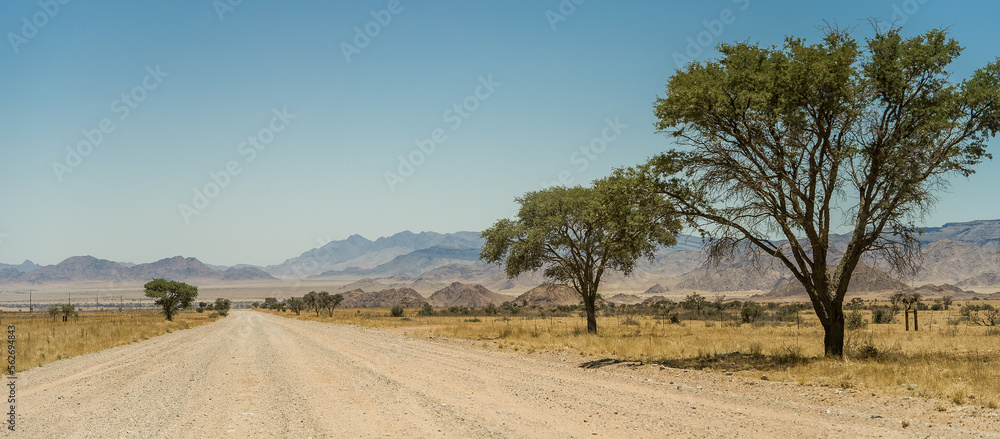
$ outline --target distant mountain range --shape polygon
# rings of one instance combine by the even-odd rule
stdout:
[[[379,288],[411,288],[428,295],[455,282],[472,285],[478,284],[493,291],[515,295],[546,282],[540,273],[528,273],[510,280],[501,266],[481,264],[478,257],[483,241],[478,232],[461,232],[446,234],[430,232],[414,233],[406,231],[372,241],[358,235],[329,243],[278,264],[265,267],[239,265],[231,267],[206,265],[194,258],[175,257],[144,264],[119,263],[86,256],[72,257],[56,265],[42,267],[29,261],[16,265],[0,264],[0,283],[23,283],[72,282],[83,280],[145,280],[161,277],[178,280],[211,279],[222,281],[246,281],[288,279],[308,279],[339,281],[367,280],[344,291],[360,288],[371,292],[376,283]],[[698,290],[711,292],[742,291],[771,292],[778,296],[799,294],[789,271],[775,261],[766,258],[754,264],[750,258],[738,255],[722,266],[705,269],[701,238],[689,236],[678,236],[678,245],[661,250],[653,261],[640,260],[630,278],[616,272],[607,272],[601,286],[616,286],[639,292],[656,285],[664,291]],[[991,287],[1000,285],[1000,220],[981,220],[927,228],[920,237],[923,247],[923,267],[909,282],[914,285],[930,284],[957,285],[963,288]],[[900,284],[889,280],[875,265],[866,276],[865,289],[899,288]],[[831,236],[833,261],[849,239],[848,235]]]
[[[184,258],[179,256],[145,264],[134,265],[130,267],[119,263],[90,256],[75,256],[67,259],[55,265],[46,266],[27,272],[22,272],[11,269],[0,270],[0,281],[33,284],[62,282],[99,281],[151,280],[155,278],[164,278],[172,280],[185,281],[194,279],[243,280],[275,279],[274,277],[256,268],[230,269],[224,272],[210,268],[195,258]]]
[[[289,259],[280,264],[266,267],[265,271],[276,276],[303,278],[329,273],[343,272],[345,274],[369,270],[373,273],[393,274],[418,273],[433,265],[445,265],[428,262],[436,257],[443,260],[454,259],[457,254],[461,260],[467,260],[472,249],[478,254],[478,250],[484,242],[478,232],[461,232],[446,234],[427,232],[417,234],[406,231],[387,237],[381,237],[374,241],[369,240],[359,235],[353,235],[345,240],[333,241],[321,247],[306,252],[297,257]],[[406,260],[396,260],[397,257],[434,247],[441,249],[423,254],[418,254]],[[466,254],[459,255],[463,249]],[[390,265],[380,268],[384,263]]]
[[[373,268],[365,269],[354,267],[339,271],[332,270],[321,273],[318,277],[345,276],[343,275],[355,276],[376,277],[383,276],[388,277],[402,275],[418,276],[429,270],[451,264],[472,264],[479,260],[480,248],[461,247],[454,245],[437,245],[429,248],[416,250],[406,254],[397,256],[390,261]]]

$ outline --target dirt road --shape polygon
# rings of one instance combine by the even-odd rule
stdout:
[[[219,322],[55,363],[23,373],[18,379],[17,437],[238,437],[343,438],[498,437],[564,438],[568,437],[1000,437],[1000,423],[984,410],[935,413],[931,402],[874,396],[825,388],[811,388],[704,373],[645,366],[636,369],[618,366],[582,369],[583,357],[558,354],[530,358],[468,346],[462,343],[420,340],[379,330],[293,320],[250,311],[237,311]]]

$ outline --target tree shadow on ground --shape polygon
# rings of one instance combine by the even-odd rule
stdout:
[[[818,357],[804,357],[794,353],[771,355],[753,354],[737,352],[713,354],[684,358],[677,358],[656,360],[650,363],[677,369],[703,369],[707,368],[722,369],[729,371],[754,370],[766,371],[785,370],[797,366],[806,365],[818,360]],[[628,367],[638,367],[647,363],[639,361],[627,361],[610,358],[605,358],[582,363],[578,367],[586,369],[597,369],[618,364]]]
[[[754,370],[766,371],[785,370],[798,366],[806,365],[818,360],[820,357],[806,357],[793,353],[773,355],[754,354],[737,352],[712,354],[685,358],[666,359],[655,361],[655,363],[668,367],[680,369],[702,369],[706,368],[721,369],[729,371]]]
[[[624,362],[620,360],[608,358],[603,359],[585,362],[579,365],[580,368],[589,369],[596,369]]]

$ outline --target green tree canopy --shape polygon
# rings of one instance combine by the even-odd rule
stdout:
[[[319,315],[319,310],[324,306],[320,297],[316,291],[312,291],[304,295],[303,301],[307,309],[314,309],[316,312],[318,318]]]
[[[666,96],[655,101],[656,128],[671,135],[681,149],[672,149],[636,169],[618,172],[626,176],[645,175],[681,212],[689,224],[706,234],[712,257],[743,251],[772,256],[782,263],[805,288],[825,330],[826,355],[843,356],[844,327],[843,301],[854,270],[864,255],[888,266],[898,274],[912,273],[919,250],[918,225],[950,177],[972,175],[974,166],[989,157],[986,143],[1000,128],[1000,63],[994,61],[958,84],[951,83],[948,68],[963,49],[941,29],[906,38],[896,29],[876,29],[861,45],[846,31],[830,28],[819,45],[788,37],[781,48],[738,43],[720,45],[721,59],[689,65],[669,78]],[[842,224],[849,228],[850,240],[839,255],[831,252],[830,229]]]
[[[619,177],[596,181],[594,187],[556,187],[529,193],[516,200],[521,206],[516,219],[502,219],[481,234],[486,241],[479,257],[488,263],[504,263],[506,274],[512,278],[526,272],[542,269],[545,276],[558,282],[571,284],[582,297],[587,313],[588,332],[597,333],[595,309],[601,278],[609,268],[629,275],[639,257],[651,258],[658,247],[676,244],[675,235],[680,229],[680,223],[673,218],[671,206],[655,193],[643,190],[626,179]]]
[[[156,298],[155,304],[161,307],[165,316],[168,321],[172,321],[172,318],[178,310],[189,308],[198,294],[198,288],[182,282],[170,281],[161,278],[152,280],[144,285],[146,297]]]
[[[303,300],[298,298],[293,297],[286,300],[287,308],[296,313],[296,315],[300,315],[301,311],[305,308],[305,304]]]

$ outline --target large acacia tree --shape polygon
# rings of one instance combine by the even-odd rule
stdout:
[[[601,279],[608,269],[617,270],[629,276],[640,256],[652,259],[657,248],[676,244],[675,234],[681,230],[680,222],[674,218],[671,206],[661,196],[623,178],[610,178],[595,183],[594,187],[556,187],[529,193],[516,200],[521,206],[516,219],[502,219],[481,234],[486,241],[479,257],[490,263],[505,263],[506,274],[512,278],[526,272],[542,269],[545,276],[558,282],[570,284],[580,295],[586,309],[588,333],[597,333],[596,304]]]
[[[804,287],[825,330],[824,346],[827,356],[843,356],[844,324],[843,301],[854,270],[864,256],[901,274],[912,273],[919,261],[918,225],[950,177],[971,175],[976,164],[989,157],[985,147],[1000,125],[1000,65],[996,60],[957,84],[950,82],[948,68],[963,49],[941,29],[906,38],[897,29],[879,30],[876,25],[872,36],[860,44],[846,31],[829,28],[820,44],[807,44],[802,39],[787,38],[782,48],[745,44],[721,44],[721,59],[687,65],[669,79],[666,95],[655,102],[656,128],[671,135],[680,148],[668,151],[636,169],[620,171],[620,175],[642,176],[678,208],[688,222],[707,235],[711,257],[747,251],[778,259]],[[831,228],[847,226],[851,237],[843,249],[830,248]]]

